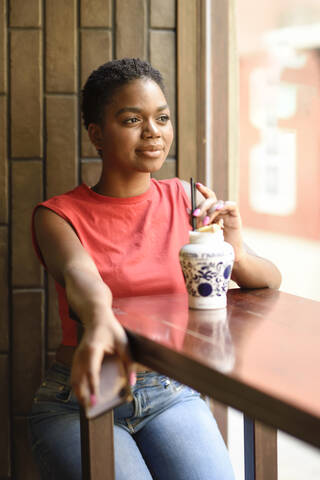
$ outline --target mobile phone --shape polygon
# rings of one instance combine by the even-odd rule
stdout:
[[[133,399],[130,386],[128,382],[123,363],[117,355],[106,355],[103,360],[101,368],[99,392],[97,396],[97,403],[94,405],[89,405],[85,407],[85,414],[88,419],[94,418],[126,402],[132,401]]]

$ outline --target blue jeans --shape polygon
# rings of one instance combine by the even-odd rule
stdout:
[[[153,372],[137,372],[137,382],[132,388],[133,400],[114,409],[114,443],[116,480],[235,480],[228,453],[213,416],[209,408],[198,392],[164,375]],[[48,371],[45,380],[35,394],[32,410],[29,416],[29,431],[33,454],[39,467],[42,479],[51,480],[81,480],[81,459],[79,405],[70,385],[70,368],[56,362]]]

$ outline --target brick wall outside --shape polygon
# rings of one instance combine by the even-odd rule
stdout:
[[[1,311],[0,336],[0,479],[39,479],[31,457],[27,439],[26,416],[30,408],[32,397],[54,355],[60,340],[60,328],[53,282],[45,276],[33,251],[30,234],[30,221],[32,209],[37,202],[70,189],[83,181],[91,185],[97,180],[100,170],[100,161],[88,140],[79,118],[79,91],[91,70],[107,60],[124,56],[134,56],[149,60],[163,72],[167,86],[167,95],[175,119],[176,104],[176,0],[59,0],[0,0],[0,307]],[[165,179],[176,175],[176,145],[173,144],[168,160],[156,177]]]

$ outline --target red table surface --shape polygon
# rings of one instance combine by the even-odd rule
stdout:
[[[245,290],[235,289],[228,292],[228,309],[212,310],[188,310],[187,295],[180,294],[114,299],[114,310],[117,317],[129,333],[154,342],[155,352],[158,346],[164,346],[168,352],[178,352],[181,359],[192,359],[199,365],[207,366],[212,373],[217,372],[223,373],[223,379],[236,380],[238,385],[255,389],[267,398],[278,399],[284,404],[298,409],[320,421],[320,387],[319,376],[320,354],[320,302],[310,300],[270,289]]]

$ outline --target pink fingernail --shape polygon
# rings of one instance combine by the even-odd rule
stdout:
[[[136,381],[136,374],[135,372],[131,372],[130,375],[130,384],[131,386],[135,385]]]
[[[198,186],[202,187],[203,186],[202,183],[198,182],[197,181],[196,186]]]
[[[96,397],[96,395],[92,395],[94,394],[90,395],[90,400],[91,406],[95,406],[97,402]]]
[[[223,208],[225,204],[225,202],[219,200],[215,206],[215,210],[219,210],[223,209]]]
[[[200,213],[200,209],[198,208],[194,210],[193,215],[194,216],[198,216]]]
[[[210,221],[210,217],[208,216],[206,216],[203,221],[203,225],[208,225]]]

